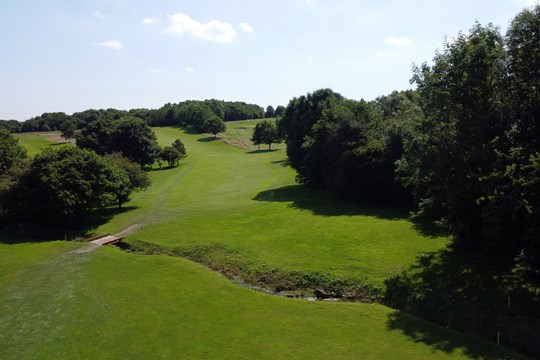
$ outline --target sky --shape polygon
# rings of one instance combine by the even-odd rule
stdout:
[[[127,110],[134,108],[158,108],[166,104],[189,100],[218,99],[254,103],[264,107],[286,105],[291,99],[322,88],[330,88],[349,98],[370,100],[393,91],[414,88],[410,83],[412,64],[429,63],[444,41],[470,29],[477,20],[482,24],[492,23],[505,32],[512,18],[525,7],[534,5],[538,0],[252,0],[155,0],[0,0],[0,119],[25,120],[49,111],[71,113],[92,108],[114,108]]]

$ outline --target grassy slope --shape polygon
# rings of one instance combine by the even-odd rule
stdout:
[[[449,239],[442,237],[432,238],[420,234],[402,211],[354,205],[333,201],[323,194],[309,190],[295,184],[293,171],[284,165],[286,158],[283,144],[274,152],[249,152],[200,135],[190,135],[174,128],[156,128],[156,132],[162,144],[169,144],[178,136],[185,143],[189,155],[178,168],[154,171],[152,175],[154,185],[144,193],[136,195],[130,205],[136,209],[117,216],[98,231],[114,232],[133,223],[140,223],[145,227],[132,238],[172,247],[184,244],[220,244],[260,263],[289,270],[325,272],[342,278],[366,278],[379,284],[389,275],[408,267],[419,253],[437,250],[445,245]]]
[[[27,151],[28,155],[32,157],[45,148],[49,146],[65,146],[65,143],[58,141],[62,141],[60,138],[60,132],[43,132],[41,133],[20,133],[14,134],[19,140],[19,144],[23,146]]]
[[[494,358],[506,351],[468,337],[444,330],[415,319],[393,314],[392,310],[379,305],[312,302],[269,296],[237,287],[225,278],[198,265],[181,259],[127,254],[113,248],[102,248],[93,253],[81,254],[65,253],[66,243],[52,243],[58,252],[30,265],[14,282],[10,282],[0,290],[0,354],[3,359],[66,358],[91,359],[203,358],[268,359],[283,358],[402,359],[465,358]],[[37,244],[36,254],[43,255]],[[512,359],[518,355],[506,352]]]
[[[112,358],[344,358],[403,359],[519,357],[515,354],[466,336],[447,331],[379,305],[309,302],[265,295],[238,287],[223,277],[191,262],[176,258],[127,254],[113,248],[102,248],[93,253],[75,254],[66,252],[81,244],[65,242],[32,243],[0,234],[0,359]],[[298,205],[290,201],[254,201],[252,195],[264,189],[292,184],[293,173],[272,162],[284,159],[283,152],[250,154],[232,149],[217,142],[198,142],[199,136],[180,135],[187,145],[191,156],[181,168],[153,172],[154,186],[147,192],[138,194],[131,204],[132,210],[119,215],[101,229],[118,229],[137,221],[146,225],[145,232],[132,236],[172,245],[185,240],[186,222],[174,219],[188,217],[187,225],[196,224],[204,237],[189,241],[211,241],[212,234],[226,233],[227,237],[216,237],[223,243],[264,259],[284,263],[272,252],[285,253],[286,242],[271,234],[276,230],[289,235],[289,241],[306,243],[316,241],[317,235],[309,235],[310,223],[314,225],[312,232],[326,224],[328,234],[341,231],[352,232],[332,225],[335,219],[341,227],[353,221],[368,221],[368,216],[347,214],[339,205],[329,205],[314,211],[316,201],[309,207],[297,199]],[[157,129],[161,139],[166,145],[179,135],[178,129]],[[371,221],[383,221],[379,226],[399,225],[413,232],[410,224],[403,220],[385,220],[376,218]],[[232,218],[252,225],[258,232],[256,237],[241,231],[241,223],[227,222]],[[303,232],[293,238],[284,226],[299,227],[289,217],[297,217]],[[331,260],[327,254],[311,267],[321,266]],[[248,168],[237,174],[240,155]],[[238,176],[238,184],[227,184],[223,177],[229,180]],[[297,260],[296,267],[309,262],[312,258]],[[347,241],[332,245],[336,250]],[[236,231],[243,239],[234,241]],[[205,186],[204,181],[210,181],[215,186]],[[344,208],[354,214],[360,210]],[[264,241],[256,241],[257,236],[264,236]],[[296,256],[286,254],[289,262]],[[386,267],[377,274],[389,272]],[[313,194],[305,193],[304,197],[311,198]],[[223,154],[233,155],[224,160]],[[220,160],[213,165],[211,159]]]

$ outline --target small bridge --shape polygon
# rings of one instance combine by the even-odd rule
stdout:
[[[89,242],[93,244],[101,246],[103,245],[114,244],[119,242],[123,240],[123,237],[121,237],[114,235],[106,235],[90,240]]]
[[[108,234],[98,236],[87,239],[88,245],[72,251],[70,252],[75,253],[84,253],[91,252],[101,246],[111,244],[115,244],[122,241],[125,237],[129,235],[138,230],[142,226],[139,224],[134,224],[114,235]]]

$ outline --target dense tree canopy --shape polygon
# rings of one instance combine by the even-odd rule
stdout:
[[[8,214],[19,220],[59,224],[71,224],[81,220],[92,208],[106,205],[117,200],[117,194],[122,193],[124,198],[128,196],[131,188],[130,180],[128,174],[120,167],[91,151],[74,147],[63,147],[59,148],[47,148],[33,159],[28,169],[11,189],[8,198]]]
[[[382,97],[373,103],[346,99],[326,88],[290,101],[283,117],[278,123],[284,134],[287,144],[287,151],[292,166],[297,170],[297,180],[310,186],[329,190],[342,197],[369,200],[385,200],[400,201],[408,199],[407,194],[394,179],[394,162],[402,156],[404,140],[412,135],[412,123],[422,116],[418,106],[402,94],[396,93],[388,97]],[[393,109],[386,114],[380,109],[384,101],[395,103],[386,107]]]
[[[77,146],[86,149],[92,150],[99,154],[104,154],[116,152],[120,152],[126,157],[142,165],[151,165],[158,156],[158,150],[157,139],[151,128],[141,119],[127,116],[114,121],[98,120],[91,123],[77,135]]]

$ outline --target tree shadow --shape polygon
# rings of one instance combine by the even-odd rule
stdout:
[[[282,166],[283,167],[287,167],[291,165],[290,162],[289,158],[288,157],[282,160],[273,161],[270,163],[274,164],[278,164]]]
[[[149,171],[153,172],[158,171],[166,171],[178,168],[178,165],[172,166],[167,166],[169,165],[155,168],[152,167]]]
[[[410,219],[413,224],[414,229],[421,234],[432,238],[443,237],[451,237],[451,229],[446,225],[435,221],[431,218],[420,214],[416,214],[410,217]]]
[[[9,244],[15,244],[33,242],[44,242],[58,240],[70,240],[78,238],[87,238],[93,235],[96,229],[100,226],[108,222],[116,215],[137,209],[139,207],[133,206],[127,206],[119,209],[115,206],[96,209],[82,222],[76,224],[66,225],[55,225],[41,224],[37,222],[12,223],[4,224],[0,229],[0,243]]]
[[[262,191],[255,196],[252,200],[269,202],[289,202],[288,207],[299,210],[306,210],[311,211],[314,215],[325,216],[354,216],[358,215],[371,216],[388,220],[395,220],[408,218],[410,213],[404,208],[365,204],[360,204],[355,202],[343,200],[337,200],[329,194],[319,190],[307,188],[303,185],[291,185],[284,187]]]
[[[529,281],[518,271],[515,263],[504,259],[500,256],[453,245],[437,252],[420,255],[410,269],[385,280],[386,290],[383,302],[388,306],[421,318],[444,327],[478,336],[488,341],[495,342],[499,333],[500,343],[530,354],[540,354],[540,344],[537,340],[540,336],[540,303],[537,297],[540,289]],[[411,321],[406,315],[396,312],[389,316],[387,325],[389,329],[400,330],[416,342],[422,342],[441,350],[450,351],[462,346],[473,358],[493,358],[473,345],[441,338],[422,322]]]
[[[461,350],[468,356],[475,359],[492,359],[509,358],[516,359],[516,354],[507,349],[488,345],[487,343],[481,342],[476,338],[449,330],[447,330],[423,320],[411,316],[398,311],[394,311],[388,315],[387,326],[389,330],[400,331],[414,342],[426,344],[435,350],[442,351],[449,354]]]
[[[200,138],[196,140],[199,142],[212,142],[222,139],[219,137],[203,137],[205,138]]]
[[[245,153],[248,154],[253,154],[268,153],[280,151],[282,149],[262,149],[260,150],[255,150],[247,152]]]

